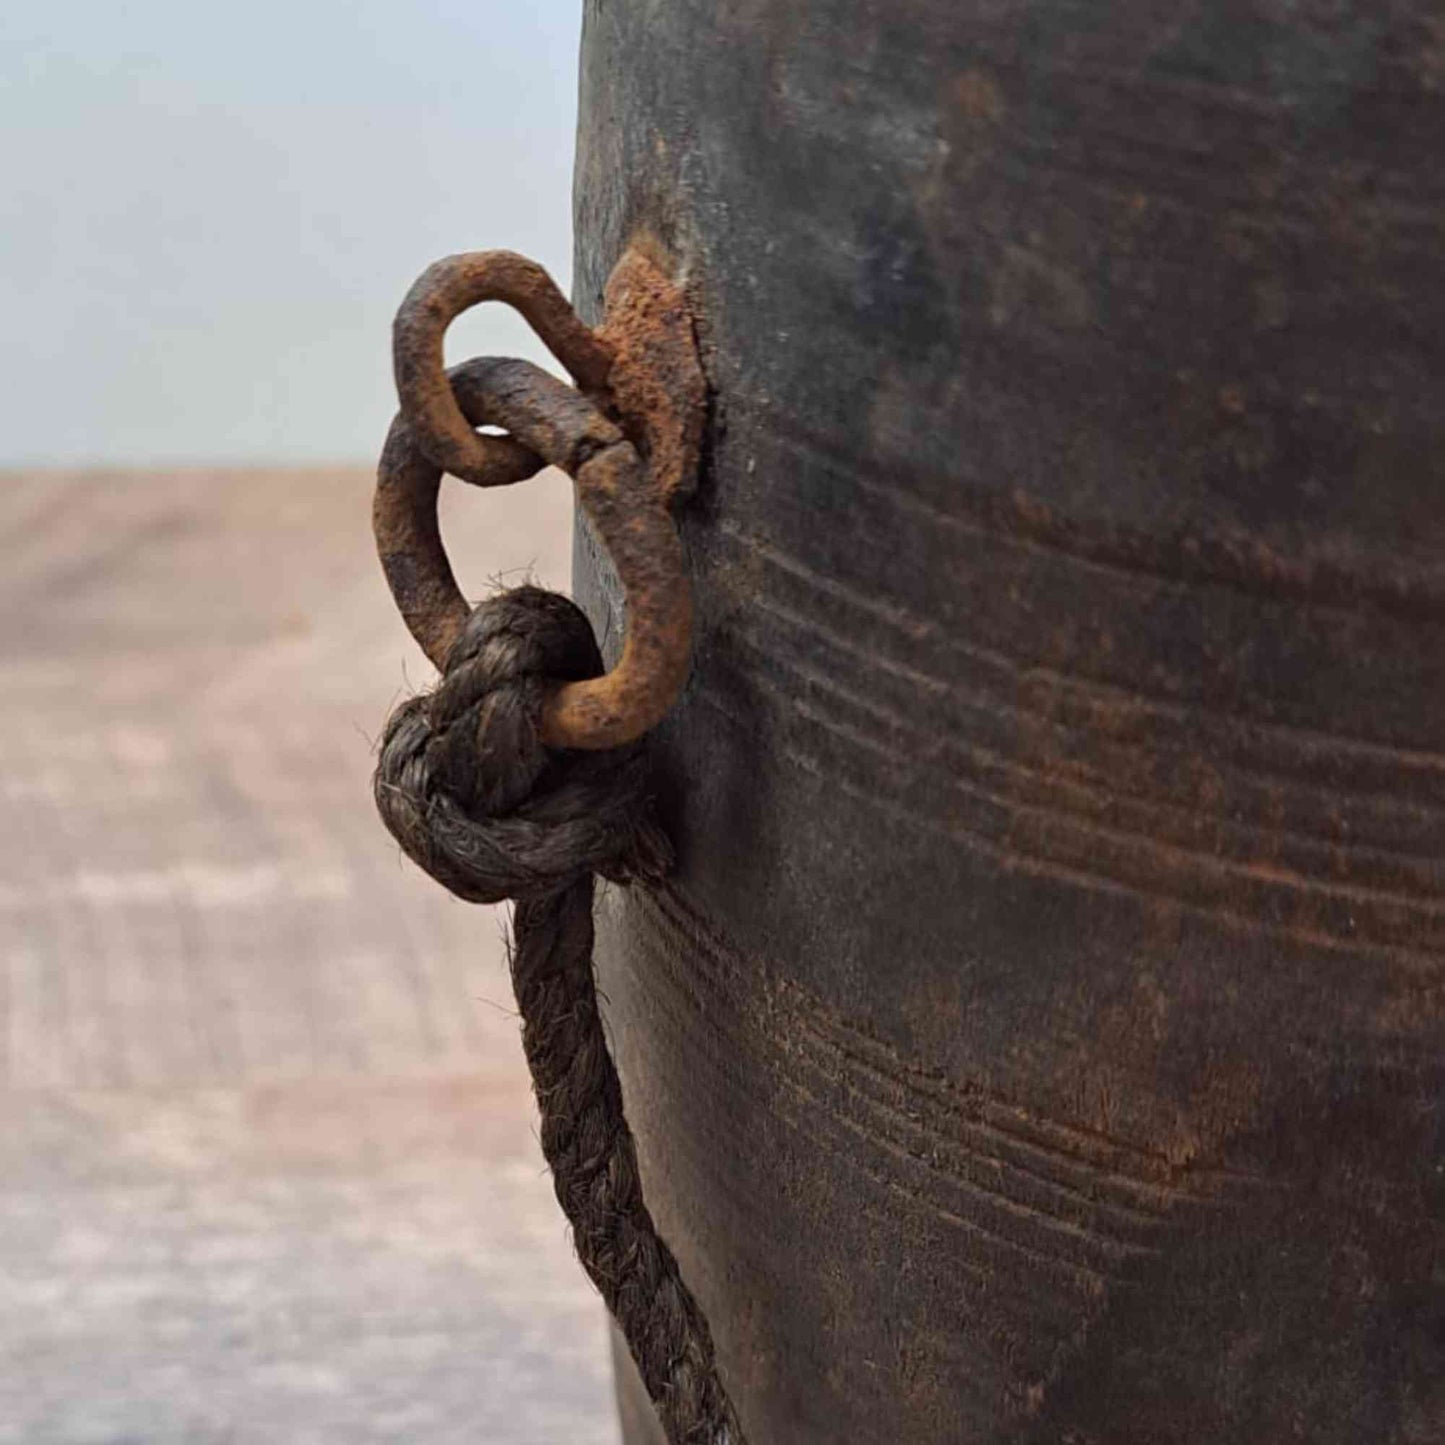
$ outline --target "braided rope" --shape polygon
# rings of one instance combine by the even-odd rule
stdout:
[[[557,594],[526,586],[497,596],[473,610],[435,692],[403,702],[387,723],[373,785],[382,819],[409,857],[454,893],[475,902],[515,899],[510,965],[541,1122],[541,1142],[580,1260],[619,1324],[671,1445],[745,1445],[718,1374],[709,1328],[646,1207],[620,1086],[599,1013],[592,962],[594,873],[620,883],[658,881],[671,863],[670,847],[650,808],[645,756],[637,745],[605,752],[549,751],[538,736],[542,703],[549,687],[599,674],[603,667],[590,626],[575,605]]]

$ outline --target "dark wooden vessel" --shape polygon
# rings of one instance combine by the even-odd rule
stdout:
[[[713,394],[701,491],[684,522],[701,614],[693,682],[657,748],[665,804],[682,856],[671,891],[603,899],[599,966],[651,1203],[708,1312],[751,1445],[968,1442],[1382,1445],[1445,1440],[1445,22],[1437,0],[1254,0],[1113,6],[1050,0],[588,0],[576,201],[578,305],[595,320],[606,274],[631,237],[646,232],[688,275]],[[579,538],[578,590],[615,638],[615,596],[586,536]],[[651,1439],[646,1406],[622,1371],[628,1445]]]

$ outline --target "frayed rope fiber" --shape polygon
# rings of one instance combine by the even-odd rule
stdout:
[[[619,883],[656,882],[671,865],[671,849],[651,810],[646,758],[639,745],[603,752],[548,750],[538,736],[541,702],[556,683],[596,677],[604,669],[590,625],[573,603],[557,594],[527,586],[497,595],[474,609],[435,691],[404,702],[388,720],[373,783],[381,818],[409,857],[451,891],[476,903],[515,899],[510,965],[541,1122],[541,1143],[580,1258],[626,1338],[671,1445],[745,1445],[717,1373],[709,1328],[644,1203],[632,1135],[625,1120],[620,1083],[603,1033],[592,966],[594,874]]]

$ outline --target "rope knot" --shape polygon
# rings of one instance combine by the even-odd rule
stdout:
[[[652,816],[645,756],[637,745],[605,751],[551,750],[540,739],[540,717],[547,694],[559,684],[599,676],[604,666],[588,620],[568,598],[536,587],[522,587],[499,594],[474,608],[447,658],[443,678],[434,691],[403,703],[387,722],[374,783],[376,803],[386,826],[410,858],[450,891],[473,903],[544,897],[594,872],[617,882],[661,878],[671,862],[669,843]]]

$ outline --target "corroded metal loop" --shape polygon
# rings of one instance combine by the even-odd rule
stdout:
[[[398,395],[419,447],[442,469],[463,480],[485,487],[519,481],[539,470],[542,462],[515,439],[479,435],[468,422],[446,380],[443,343],[448,324],[464,311],[485,301],[504,301],[520,313],[583,390],[595,391],[605,387],[612,362],[612,348],[578,318],[567,300],[541,265],[513,252],[500,250],[458,254],[435,262],[420,276],[405,297],[393,325],[393,362]]]
[[[591,749],[613,748],[637,739],[661,720],[679,692],[687,674],[691,629],[691,601],[680,542],[668,512],[666,490],[655,483],[631,441],[587,397],[528,362],[481,357],[447,372],[448,396],[467,430],[484,424],[504,427],[518,447],[574,477],[579,503],[612,559],[626,594],[627,622],[623,653],[615,668],[602,678],[559,685],[543,707],[542,736],[552,746]],[[389,585],[408,627],[431,661],[441,670],[471,611],[454,578],[440,535],[435,507],[443,468],[429,451],[405,403],[387,438],[379,469],[373,516],[378,548]]]

